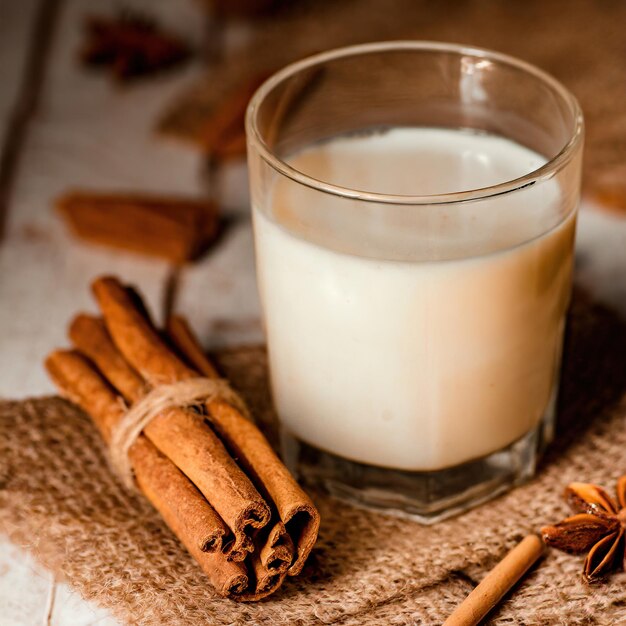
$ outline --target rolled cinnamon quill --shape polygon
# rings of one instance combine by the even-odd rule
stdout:
[[[284,523],[279,519],[277,519],[277,515],[273,515],[272,522],[263,530],[270,529],[265,532],[260,533],[255,542],[260,560],[261,564],[266,568],[268,574],[281,574],[288,571],[294,558],[295,551],[292,539],[287,532]]]
[[[242,132],[226,139],[214,149],[212,156],[219,162],[224,163],[241,158],[246,157],[247,143],[247,139],[245,133]]]
[[[140,436],[130,449],[130,456],[137,481],[142,491],[180,540],[194,557],[219,593],[227,596],[239,594],[247,588],[249,581],[247,571],[241,564],[230,561],[216,547],[220,545],[222,536],[228,531],[224,525],[215,523],[215,514],[201,495],[179,470],[144,437]],[[105,442],[109,442],[112,429],[124,415],[124,408],[101,376],[85,358],[75,351],[54,351],[46,360],[46,367],[54,382],[66,397],[77,404],[89,414],[99,428]],[[207,552],[207,548],[214,548]]]
[[[186,475],[204,496],[232,532],[235,541],[227,545],[230,559],[243,560],[254,548],[251,537],[251,529],[263,527],[270,519],[269,507],[251,482],[231,457],[218,437],[190,410],[172,408],[152,420],[144,429],[145,436]],[[70,328],[70,336],[75,346],[95,362],[108,379],[115,385],[131,404],[142,398],[149,383],[155,381],[154,376],[143,381],[132,367],[132,359],[124,359],[118,350],[119,344],[114,345],[102,321],[80,314],[73,322]],[[137,311],[131,297],[125,294],[129,305],[153,334],[156,340],[160,341],[141,312]],[[120,319],[108,312],[113,328],[117,328]],[[121,344],[128,350],[134,351],[132,339]],[[171,382],[170,378],[162,382]]]
[[[529,534],[507,554],[470,593],[445,621],[443,626],[477,626],[493,608],[530,568],[544,552],[545,546],[538,535]]]
[[[76,236],[88,242],[132,251],[141,254],[164,258],[178,264],[195,259],[203,253],[218,234],[219,214],[217,207],[211,202],[186,198],[133,193],[108,193],[86,190],[70,190],[55,200],[55,206]]]
[[[288,570],[290,575],[297,575],[301,570],[316,540],[320,521],[318,512],[310,498],[301,488],[278,457],[256,425],[240,413],[236,408],[221,400],[213,400],[208,405],[209,416],[217,431],[265,497],[275,504],[279,516],[296,550],[296,557]],[[203,352],[185,319],[174,315],[167,321],[167,335],[183,356],[201,373],[209,378],[217,376],[215,369]],[[282,532],[277,528],[275,538]]]
[[[79,313],[71,324],[69,333],[76,350],[52,352],[45,365],[61,392],[89,413],[110,447],[111,460],[122,476],[132,467],[135,482],[198,562],[220,594],[242,601],[256,601],[274,592],[288,575],[298,574],[316,539],[320,518],[313,504],[290,475],[248,415],[238,396],[221,380],[183,318],[171,319],[165,340],[154,327],[139,294],[116,279],[107,277],[95,280],[93,288],[104,318]],[[183,398],[208,398],[193,407]]]
[[[243,80],[221,100],[198,130],[197,139],[208,151],[218,157],[232,158],[236,156],[245,156],[246,151],[244,121],[247,106],[256,89],[269,77],[269,73],[259,73]]]
[[[203,551],[221,550],[233,541],[229,529],[212,507],[198,492],[195,486],[181,474],[176,466],[157,452],[156,447],[151,455],[142,455],[135,460],[133,448],[137,445],[147,446],[148,442],[143,443],[144,437],[140,436],[130,451],[131,460],[140,463],[139,469],[133,462],[135,477],[141,490],[152,500],[145,491],[155,492],[155,488],[160,487],[163,492],[162,497],[180,510],[180,517],[186,520],[191,532],[197,537],[196,545]],[[78,314],[70,324],[69,336],[75,347],[85,356],[94,363],[112,387],[116,388],[127,404],[131,405],[143,397],[147,390],[145,383],[123,358],[111,340],[102,319],[85,314]],[[171,473],[164,470],[168,463],[184,480],[171,481]],[[154,471],[161,478],[155,484],[145,480],[145,476]],[[109,425],[103,432],[104,441],[109,445],[113,425]],[[83,401],[76,402],[90,413],[98,425],[98,418],[94,416],[93,406],[85,407]],[[195,498],[186,498],[178,497],[178,490],[196,494]],[[123,410],[118,402],[114,425],[120,421]],[[170,524],[166,516],[162,513],[171,527],[177,526],[177,521]],[[88,371],[82,378],[89,380],[91,377]],[[113,410],[109,409],[105,415],[114,415]],[[162,460],[157,460],[156,456],[161,456]],[[101,390],[97,395],[104,396]]]

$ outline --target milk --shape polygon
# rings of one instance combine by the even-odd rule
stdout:
[[[432,207],[383,205],[341,199],[279,177],[272,188],[268,205],[253,207],[259,289],[264,311],[274,400],[284,429],[304,442],[347,459],[389,468],[418,471],[443,469],[502,449],[538,426],[552,399],[557,380],[565,314],[570,292],[575,216],[554,180],[501,197],[467,204]],[[447,193],[485,187],[519,177],[541,166],[546,159],[520,145],[498,137],[455,130],[398,128],[387,132],[340,138],[308,148],[288,159],[292,166],[314,178],[358,190],[405,195]]]

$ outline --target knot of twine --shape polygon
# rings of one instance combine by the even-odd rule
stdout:
[[[224,379],[194,378],[168,384],[158,385],[132,406],[112,430],[109,446],[109,454],[111,465],[128,489],[136,489],[132,468],[129,458],[129,450],[146,426],[158,415],[174,407],[181,408],[200,407],[206,403],[215,400],[222,400],[233,406],[249,419],[249,412],[243,400]],[[206,417],[198,413],[198,420]]]

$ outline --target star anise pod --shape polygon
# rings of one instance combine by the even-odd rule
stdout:
[[[626,474],[618,479],[616,500],[601,487],[593,484],[576,482],[569,485],[565,490],[564,497],[576,514],[552,526],[542,527],[541,532],[545,544],[567,552],[580,553],[588,551],[583,568],[583,577],[588,582],[596,582],[613,569],[621,568],[626,569]]]
[[[108,66],[115,79],[121,81],[160,70],[185,60],[190,54],[189,47],[179,38],[161,31],[153,21],[141,15],[129,12],[124,12],[114,19],[97,16],[88,17],[86,21],[87,40],[80,52],[81,61],[88,65]]]

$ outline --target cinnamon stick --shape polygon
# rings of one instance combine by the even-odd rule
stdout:
[[[131,459],[137,478],[137,482],[143,493],[163,517],[165,521],[205,572],[218,593],[225,596],[235,596],[244,592],[250,586],[248,572],[242,563],[231,560],[220,550],[207,550],[207,544],[201,545],[194,539],[194,522],[198,524],[202,523],[196,513],[199,503],[211,510],[206,501],[185,476],[176,469],[177,479],[173,480],[174,474],[171,470],[174,466],[168,458],[158,452],[146,438],[142,436],[131,450]],[[144,454],[142,448],[148,446],[155,450],[156,454]]]
[[[274,521],[273,525],[267,525],[270,529],[265,537],[260,537],[257,544],[260,561],[269,573],[282,573],[288,570],[293,560],[294,552],[294,545],[282,521]]]
[[[535,562],[544,552],[545,547],[540,537],[534,534],[527,536],[499,562],[446,620],[443,626],[476,626]]]
[[[97,279],[92,284],[92,290],[102,313],[106,327],[117,348],[131,366],[151,385],[167,383],[196,376],[195,371],[189,367],[170,350],[136,301],[137,293],[129,290],[114,277],[105,276]]]
[[[71,341],[78,350],[94,363],[113,387],[117,389],[127,402],[132,404],[145,395],[147,388],[141,376],[128,365],[113,343],[102,319],[91,315],[80,313],[70,323],[68,334]]]
[[[610,184],[595,184],[590,186],[591,198],[603,208],[617,215],[626,215],[626,183],[621,182]]]
[[[74,346],[94,363],[107,381],[112,385],[129,404],[133,404],[142,398],[148,390],[143,380],[126,362],[113,343],[102,319],[88,314],[78,314],[70,324],[69,335]],[[230,535],[229,529],[212,507],[201,496],[196,498],[201,504],[196,503],[195,511],[188,510],[191,506],[182,501],[179,506],[181,518],[199,521],[201,533],[199,545],[201,550],[226,549],[227,544],[226,540]],[[167,491],[174,504],[180,500],[177,496],[177,490],[198,492],[186,478],[183,485],[182,481],[167,483],[168,475],[161,470],[158,475],[164,477],[161,481],[161,492]],[[164,464],[155,462],[151,464],[141,459],[145,471],[155,471]],[[142,476],[136,476],[138,483],[142,481]],[[109,432],[104,439],[109,442]],[[150,483],[145,488],[151,489]]]
[[[318,512],[310,498],[301,488],[276,454],[255,424],[242,415],[236,408],[221,400],[215,400],[208,403],[209,417],[222,438],[264,496],[272,501],[276,507],[279,517],[291,539],[296,551],[295,558],[289,569],[289,575],[297,575],[301,570],[317,538],[320,521]],[[203,352],[185,319],[175,315],[167,321],[167,333],[172,342],[198,371],[208,377],[215,377],[216,370]]]
[[[281,586],[286,576],[286,571],[279,572],[277,571],[270,571],[261,561],[258,553],[256,552],[249,557],[247,564],[249,573],[254,582],[250,587],[252,590],[246,591],[239,595],[238,599],[250,602],[259,600],[270,595]]]
[[[258,547],[261,563],[267,570],[266,575],[273,573],[282,573],[290,567],[293,559],[295,547],[291,538],[287,532],[284,523],[273,514],[272,522],[256,537],[255,543]],[[181,356],[201,374],[209,378],[217,378],[219,374],[207,357],[185,319],[180,316],[173,316],[168,319],[167,326],[167,338]]]
[[[128,452],[139,487],[178,537],[200,564],[218,591],[232,594],[248,584],[241,577],[247,573],[241,566],[229,563],[220,550],[223,538],[228,534],[228,530],[202,496],[182,473],[149,442],[144,436],[140,436]],[[55,351],[48,356],[45,365],[54,382],[64,395],[80,406],[91,416],[106,442],[110,441],[112,430],[124,414],[124,407],[102,377],[85,358],[76,351]]]
[[[216,205],[208,201],[146,194],[106,193],[81,190],[72,190],[57,198],[55,205],[76,235],[89,242],[128,250],[142,254],[161,257],[176,263],[192,260],[199,256],[217,236],[219,222]]]
[[[229,559],[241,560],[254,549],[250,534],[252,528],[260,528],[267,524],[270,518],[269,508],[248,478],[237,465],[216,435],[193,412],[174,408],[154,418],[144,431],[146,435],[159,450],[175,463],[192,481],[232,531],[236,541],[228,548]]]
[[[264,527],[270,521],[270,509],[253,484],[231,457],[219,438],[190,410],[172,408],[153,419],[143,431],[153,444],[187,475],[232,531],[235,541],[229,552],[229,558],[241,560],[254,548],[251,538],[251,529]],[[176,357],[162,341],[156,331],[135,304],[133,298],[117,280],[112,278],[101,278],[94,282],[93,289],[103,314],[106,326],[118,349],[132,367],[152,386],[197,377],[196,373]]]
[[[207,400],[204,407],[162,409],[155,417],[153,411],[140,436],[131,444],[128,457],[138,485],[208,575],[219,593],[241,601],[256,601],[274,592],[289,573],[295,573],[310,550],[310,530],[316,537],[319,518],[315,508],[288,473],[235,398],[229,400]],[[81,313],[70,324],[69,334],[78,351],[58,351],[50,355],[45,365],[61,392],[89,412],[106,442],[117,441],[122,419],[140,419],[143,407],[138,407],[133,416],[126,416],[127,406],[142,402],[152,389],[164,384],[187,381],[201,374],[215,379],[219,376],[183,319],[170,320],[170,338],[183,358],[179,358],[157,332],[138,293],[112,278],[101,278],[92,285],[105,319]],[[172,406],[158,404],[159,391],[155,389],[154,406]]]
[[[240,154],[245,154],[245,117],[247,106],[254,93],[263,82],[269,77],[270,73],[260,73],[245,79],[228,93],[214,108],[201,127],[197,131],[197,141],[214,155],[225,154],[229,152],[232,156],[237,152],[232,148],[238,143]],[[240,137],[244,138],[243,145]]]
[[[226,137],[215,146],[213,152],[213,156],[219,161],[223,163],[245,157],[247,153],[247,140],[245,132],[241,131],[234,135]]]
[[[202,375],[211,378],[219,377],[218,371],[209,360],[205,354],[199,342],[193,333],[184,317],[177,315],[173,315],[168,318],[166,325],[166,338],[175,348],[178,355],[184,358],[186,362]]]
[[[140,436],[129,452],[138,485],[144,494],[161,515],[167,524],[199,564],[219,594],[241,601],[257,601],[271,594],[281,585],[286,574],[285,568],[279,571],[263,564],[260,553],[250,556],[247,563],[234,562],[219,550],[206,551],[202,549],[198,531],[204,529],[203,516],[208,505],[202,496],[182,473],[144,437]],[[108,443],[113,428],[124,413],[124,408],[99,373],[77,351],[55,351],[46,359],[46,366],[51,376],[63,394],[89,413],[101,432],[104,440]]]

